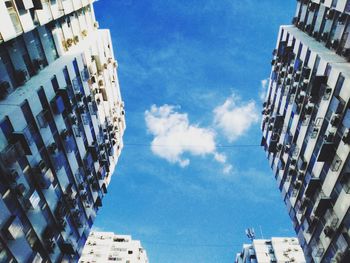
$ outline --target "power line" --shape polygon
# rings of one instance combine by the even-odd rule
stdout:
[[[227,245],[221,244],[202,244],[184,243],[178,243],[160,242],[148,241],[142,240],[142,243],[147,244],[157,245],[164,246],[171,246],[190,247],[208,247],[219,248],[223,248],[242,247],[242,244],[230,244],[232,245],[226,244]]]
[[[124,146],[137,147],[163,147],[167,148],[178,147],[205,147],[205,145],[192,144],[184,145],[167,145],[155,144],[137,143],[124,143]],[[233,145],[217,145],[214,147],[219,148],[240,148],[257,147],[261,147],[261,145],[259,144],[235,144]]]

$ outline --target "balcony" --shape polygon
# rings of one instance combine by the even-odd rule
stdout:
[[[312,255],[315,261],[315,262],[319,262],[319,259],[317,258],[321,258],[325,250],[321,243],[319,242],[313,246]]]
[[[337,217],[332,209],[328,209],[324,217],[325,217],[326,222],[326,225],[323,231],[326,236],[327,237],[331,238],[336,231],[337,229],[337,224],[339,221],[338,217]]]
[[[46,169],[42,170],[37,167],[36,171],[35,172],[36,177],[36,181],[40,188],[44,189],[48,189],[54,181],[54,177],[52,172],[51,169],[45,167],[45,168]]]
[[[51,13],[50,5],[48,0],[36,0],[33,2],[35,7],[35,12],[39,21],[40,25],[43,25],[49,22],[53,19]]]
[[[342,186],[344,191],[348,194],[350,194],[350,173],[344,173],[341,178],[340,182]]]
[[[84,89],[81,87],[81,83],[79,81],[77,77],[73,79],[72,80],[73,88],[75,93],[80,92]]]
[[[311,198],[313,197],[320,188],[321,186],[321,180],[318,178],[314,178],[316,177],[312,178],[311,178],[304,193],[306,197]]]
[[[1,81],[0,84],[0,100],[2,100],[6,98],[10,92],[11,90],[11,84],[7,81]]]
[[[104,166],[100,166],[97,173],[98,174],[98,178],[99,180],[103,180],[105,178],[106,174],[106,170]]]
[[[88,81],[88,80],[90,77],[89,71],[87,67],[83,67],[85,68],[80,72],[81,74],[82,80],[84,81]]]
[[[63,253],[64,252],[66,254],[70,255],[74,255],[76,253],[76,249],[72,242],[68,241],[64,242],[63,242],[60,247]]]
[[[330,142],[324,141],[321,147],[317,160],[319,162],[332,162],[333,159],[335,155],[336,151],[335,147],[333,142]]]
[[[33,144],[34,140],[33,142],[32,136],[30,131],[31,127],[28,126],[21,131],[17,132],[13,132],[11,138],[12,143],[15,144],[18,142],[26,155],[32,155],[33,149],[34,149]]]
[[[55,114],[62,114],[65,109],[65,104],[63,99],[60,95],[56,95],[54,99],[51,101],[51,105],[53,110]]]
[[[70,137],[67,137],[64,141],[65,148],[67,153],[70,153],[75,151],[76,149],[76,147],[74,139],[72,136],[68,136]]]
[[[314,212],[313,212],[315,216],[320,217],[331,207],[331,199],[332,198],[319,195],[319,196],[315,203],[314,208]]]
[[[14,240],[23,236],[23,227],[18,217],[14,216],[11,216],[11,217],[7,222],[3,228],[3,230],[8,240]]]
[[[15,142],[17,143],[10,144],[0,153],[0,157],[4,164],[8,166],[12,165],[13,163],[17,161],[17,159],[25,155],[25,153],[20,143],[19,142]]]
[[[93,167],[94,161],[90,152],[87,152],[85,157],[84,158],[84,163],[86,167],[90,169],[91,168]]]

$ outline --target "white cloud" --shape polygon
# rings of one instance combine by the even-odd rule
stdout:
[[[266,96],[267,94],[267,90],[269,82],[269,78],[261,80],[261,88],[259,92],[259,96],[261,100],[261,101],[265,101]]]
[[[245,103],[241,103],[239,98],[235,95],[231,95],[223,104],[219,106],[214,109],[214,122],[216,126],[220,129],[230,142],[234,141],[244,134],[253,124],[258,122],[259,116],[256,104],[253,100]]]
[[[176,111],[178,108],[166,104],[159,107],[152,105],[151,109],[145,112],[145,119],[148,130],[154,137],[151,144],[151,149],[154,154],[165,159],[171,163],[177,163],[182,167],[189,166],[190,160],[182,156],[186,153],[195,156],[199,156],[212,155],[215,160],[220,163],[225,164],[227,158],[225,155],[216,151],[215,132],[209,128],[203,128],[189,122],[188,115],[185,113],[180,113]]]
[[[233,168],[234,167],[230,164],[226,164],[224,167],[223,172],[226,176],[227,175],[231,173]]]
[[[227,159],[226,155],[219,153],[215,153],[214,156],[215,160],[221,163],[225,163]]]

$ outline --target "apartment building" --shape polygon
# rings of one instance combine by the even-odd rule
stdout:
[[[133,240],[131,236],[127,235],[117,235],[112,232],[97,232],[93,231],[95,232],[91,232],[89,236],[81,257],[78,263],[106,263],[110,262],[131,263],[149,263],[147,256],[146,250],[142,247],[140,241],[136,240]]]
[[[97,213],[102,203],[123,146],[122,138],[125,127],[125,116],[124,105],[120,94],[117,72],[118,65],[115,59],[109,30],[100,30],[94,15],[93,0],[0,0],[0,230],[0,262],[76,262],[79,258]]]
[[[350,242],[350,157],[350,112],[349,108],[350,88],[350,14],[350,1],[340,0],[306,1],[297,1],[297,11],[291,26],[281,26],[276,47],[273,52],[272,69],[267,97],[263,105],[262,142],[269,162],[301,245],[304,251],[307,262],[350,262],[349,246]]]
[[[257,239],[253,240],[252,244],[244,244],[241,252],[236,255],[235,263],[293,263],[306,263],[305,258],[302,250],[299,244],[298,239],[294,238],[274,237],[270,239]]]

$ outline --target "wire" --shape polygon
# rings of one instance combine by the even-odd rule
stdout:
[[[169,147],[167,148],[176,147],[203,147],[206,145],[197,145],[193,144],[189,145],[168,145],[152,144],[134,143],[124,143],[124,146],[139,147]],[[257,147],[261,147],[261,145],[259,144],[237,144],[233,145],[216,145],[216,148],[232,148]]]
[[[172,246],[191,247],[205,247],[224,248],[241,247],[244,245],[242,244],[230,245],[212,244],[199,244],[181,243],[176,243],[160,242],[148,241],[142,240],[142,243],[145,244],[149,244],[165,246]]]

